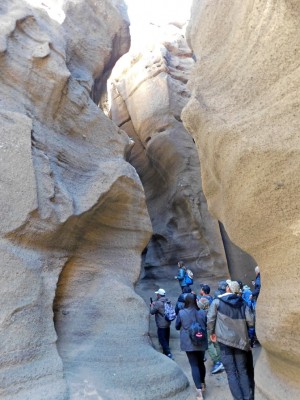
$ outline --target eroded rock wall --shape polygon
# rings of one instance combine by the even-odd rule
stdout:
[[[187,45],[182,25],[169,25],[153,28],[144,34],[145,39],[142,48],[134,48],[119,60],[113,72],[110,88],[111,92],[111,117],[135,142],[128,159],[137,170],[144,186],[147,204],[153,228],[153,236],[145,252],[144,264],[146,277],[172,280],[177,270],[177,262],[181,259],[194,270],[196,279],[202,280],[209,276],[223,277],[228,274],[226,261],[218,223],[208,212],[205,198],[202,191],[199,159],[193,139],[185,129],[181,120],[181,112],[191,95],[186,85],[194,62],[191,51]]]
[[[189,44],[195,53],[197,61],[189,86],[193,94],[183,113],[184,124],[195,138],[200,155],[203,186],[210,212],[223,223],[231,239],[255,258],[261,268],[262,288],[257,309],[257,334],[263,348],[256,365],[257,398],[272,400],[286,398],[297,400],[300,395],[300,345],[298,333],[300,326],[298,294],[300,277],[299,272],[300,244],[299,238],[300,170],[299,100],[300,84],[299,55],[300,51],[299,36],[300,5],[298,1],[267,1],[249,0],[241,2],[231,1],[204,0],[200,2],[194,0],[191,22],[188,29]]]
[[[106,117],[91,99],[94,90],[100,95],[103,77],[117,58],[129,48],[128,26],[123,1],[35,1],[7,0],[0,3],[0,90],[1,112],[0,163],[1,169],[0,192],[1,219],[0,226],[1,278],[0,337],[1,343],[0,370],[0,397],[4,400],[49,400],[94,398],[113,399],[129,399],[180,398],[187,385],[187,380],[175,363],[155,351],[149,342],[147,308],[143,300],[135,294],[133,287],[139,276],[141,253],[151,235],[151,226],[145,202],[144,191],[136,171],[124,158],[131,145],[128,136]],[[169,386],[154,385],[158,380],[157,364],[164,372],[160,378],[170,382]]]

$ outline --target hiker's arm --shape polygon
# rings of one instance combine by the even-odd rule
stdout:
[[[246,306],[245,313],[246,321],[247,325],[249,328],[254,327],[255,321],[255,317],[253,311],[249,308],[251,307]]]
[[[180,269],[179,270],[176,278],[180,281],[181,281],[183,280],[185,275],[185,272],[182,268]]]
[[[181,328],[181,323],[180,312],[177,316],[176,320],[175,325],[176,330],[180,330]]]
[[[207,316],[207,327],[208,335],[210,336],[214,334],[215,334],[215,328],[217,315],[218,309],[219,299],[215,299],[210,306]]]
[[[256,299],[258,296],[260,292],[261,287],[261,283],[260,276],[258,276],[255,281],[255,287],[253,291],[252,292],[252,299]]]
[[[154,301],[155,302],[151,303],[150,308],[150,314],[154,315],[155,314],[158,312],[159,306],[158,302]]]

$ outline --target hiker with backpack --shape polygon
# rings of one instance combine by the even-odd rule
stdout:
[[[185,298],[185,307],[179,311],[176,320],[175,328],[180,331],[180,346],[181,350],[186,352],[191,369],[192,375],[197,391],[197,400],[203,400],[203,392],[206,390],[205,381],[206,370],[204,362],[205,352],[208,346],[207,339],[207,329],[206,325],[207,321],[206,313],[197,307],[196,299],[196,295],[192,293],[188,293]]]
[[[221,351],[221,360],[225,368],[226,373],[230,390],[234,399],[249,400],[251,395],[251,390],[250,386],[251,378],[249,374],[248,359],[250,347],[248,333],[248,328],[254,325],[254,315],[241,297],[239,282],[235,281],[227,280],[226,292],[213,301],[209,309],[207,317],[208,319],[208,332],[212,341],[218,340]]]
[[[160,288],[154,293],[157,295],[157,299],[153,302],[150,298],[150,314],[155,315],[155,319],[157,327],[157,333],[159,342],[163,350],[163,354],[172,359],[173,359],[169,344],[170,334],[170,329],[171,321],[176,318],[175,310],[170,301],[165,295],[167,294],[164,289]]]
[[[193,284],[193,272],[184,265],[183,261],[179,261],[178,264],[178,271],[177,276],[173,277],[178,280],[182,291],[184,287],[188,287]]]

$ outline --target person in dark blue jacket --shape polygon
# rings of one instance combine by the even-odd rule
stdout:
[[[226,280],[223,280],[219,281],[218,285],[218,289],[216,290],[214,294],[214,298],[216,298],[220,295],[224,294],[226,291],[226,287],[227,285]]]
[[[180,309],[183,309],[185,305],[185,298],[187,294],[192,292],[192,289],[189,287],[185,287],[182,289],[182,293],[179,296],[175,306],[175,311],[177,316],[178,314]]]
[[[252,290],[252,295],[251,300],[257,301],[260,292],[261,286],[261,279],[259,266],[256,266],[255,268],[255,272],[256,276],[254,286],[255,286],[253,292]]]
[[[204,362],[205,350],[206,352],[208,346],[207,339],[202,344],[197,346],[193,344],[189,334],[189,330],[191,323],[195,320],[200,324],[202,329],[207,330],[207,320],[206,313],[198,308],[196,301],[196,294],[188,293],[185,298],[185,308],[179,311],[176,321],[175,326],[177,330],[180,330],[180,346],[181,350],[186,352],[191,368],[192,375],[197,391],[197,400],[203,400],[202,392],[205,390],[205,380],[206,370]]]

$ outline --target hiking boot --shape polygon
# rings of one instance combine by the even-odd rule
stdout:
[[[220,372],[224,370],[224,367],[222,363],[218,361],[218,362],[215,363],[211,371],[212,374],[214,374],[218,372]]]
[[[203,400],[202,390],[201,389],[197,389],[197,395],[196,400]]]
[[[172,354],[170,353],[166,355],[168,356],[166,357],[168,357],[173,360],[174,360],[174,358]]]

